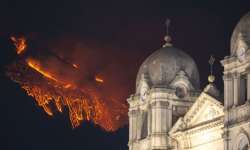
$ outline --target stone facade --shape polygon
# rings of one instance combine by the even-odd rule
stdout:
[[[224,94],[220,94],[215,85],[210,82],[203,90],[199,90],[199,75],[196,65],[190,56],[180,50],[175,48],[169,43],[164,44],[164,47],[152,54],[142,65],[137,76],[136,93],[130,96],[127,100],[129,104],[129,150],[212,150],[250,150],[250,49],[249,44],[250,38],[250,13],[247,13],[239,22],[234,31],[231,42],[231,55],[224,58],[221,62],[224,68],[223,76],[224,84]],[[224,100],[224,105],[220,102]]]

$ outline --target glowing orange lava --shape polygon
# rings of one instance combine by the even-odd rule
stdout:
[[[10,37],[10,38],[13,42],[16,48],[16,51],[18,55],[24,52],[27,46],[26,43],[26,39],[23,37],[17,38],[13,36]]]
[[[104,80],[103,79],[99,77],[95,77],[96,82],[103,83],[104,83]]]
[[[69,113],[69,117],[73,128],[78,127],[84,121],[91,121],[98,125],[107,131],[114,131],[126,124],[127,114],[127,106],[123,103],[114,99],[111,97],[105,97],[100,93],[99,88],[100,90],[99,84],[95,84],[96,82],[100,83],[104,83],[104,80],[102,78],[95,76],[95,82],[86,78],[83,78],[81,84],[72,85],[72,82],[67,82],[68,80],[61,77],[57,78],[58,76],[49,70],[46,66],[42,65],[43,60],[41,59],[30,57],[26,57],[19,60],[12,64],[8,68],[7,75],[14,81],[18,83],[26,92],[29,96],[33,97],[37,104],[50,116],[55,115],[55,111],[62,112],[66,109]],[[78,65],[72,64],[74,68],[78,68]],[[54,68],[58,70],[64,69],[64,67],[60,68]],[[17,53],[23,53],[19,52],[17,49]],[[16,46],[18,50],[19,46]],[[69,64],[65,64],[66,67]],[[56,57],[52,59],[57,59]]]
[[[28,66],[32,68],[43,75],[44,76],[55,81],[59,81],[58,80],[48,73],[42,70],[41,67],[40,63],[34,59],[30,58],[29,58],[25,61],[27,61]]]
[[[73,67],[77,69],[80,67],[76,64],[72,64]]]

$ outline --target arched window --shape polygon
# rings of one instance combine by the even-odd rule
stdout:
[[[236,150],[248,150],[249,146],[249,140],[247,136],[243,133],[242,133],[238,136],[237,141],[236,145],[237,144]]]

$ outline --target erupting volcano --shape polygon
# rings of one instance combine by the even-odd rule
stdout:
[[[32,53],[28,53],[31,48],[26,44],[27,40],[23,37],[19,38],[12,36],[11,39],[14,43],[18,56],[16,61],[9,65],[7,71],[7,76],[12,80],[18,83],[26,92],[29,96],[33,97],[36,102],[49,116],[53,116],[57,112],[68,111],[70,120],[73,128],[77,127],[84,121],[91,121],[102,128],[107,131],[114,131],[127,123],[127,106],[124,100],[120,100],[118,96],[114,96],[115,91],[110,95],[105,89],[107,84],[109,84],[102,72],[89,73],[79,64],[68,60],[61,55],[50,52],[43,55],[42,52],[38,53],[32,49]],[[82,65],[86,67],[86,64]]]

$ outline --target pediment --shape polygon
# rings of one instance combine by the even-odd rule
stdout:
[[[223,116],[223,109],[221,109],[216,105],[212,103],[208,102],[210,101],[205,101],[203,105],[190,120],[188,124],[188,126],[194,126],[201,123],[210,121],[219,117]]]
[[[185,115],[184,117],[179,118],[179,119],[173,127],[170,132],[173,133],[178,131],[179,130],[184,130],[193,127],[205,124],[213,121],[219,118],[224,116],[223,107],[223,106],[220,102],[209,95],[203,92],[202,92],[200,96],[198,97],[196,101]]]

